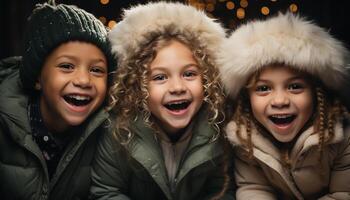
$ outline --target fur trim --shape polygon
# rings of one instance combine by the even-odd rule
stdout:
[[[253,73],[265,66],[274,63],[283,63],[296,69],[305,71],[321,79],[328,88],[336,90],[343,83],[346,73],[346,57],[348,52],[341,42],[332,37],[328,32],[315,24],[291,13],[281,14],[264,21],[253,21],[238,28],[232,34],[223,45],[219,52],[218,65],[220,68],[221,77],[224,85],[227,91],[232,97],[236,97],[242,88]]]
[[[301,152],[307,151],[310,147],[317,146],[319,142],[319,135],[315,133],[314,128],[315,127],[311,126],[299,136],[297,141],[293,148],[291,153],[293,158],[294,157]],[[273,143],[267,138],[262,134],[253,126],[252,129],[252,141],[254,150],[258,149],[263,152],[267,153],[278,159],[279,159],[280,155],[279,151]],[[237,132],[238,127],[235,121],[230,121],[225,128],[225,132],[227,139],[233,147],[240,146],[244,145],[238,137]],[[342,119],[338,119],[335,125],[334,133],[334,137],[329,141],[328,145],[339,143],[344,140],[345,134]],[[241,133],[243,138],[247,138],[246,126],[241,125]],[[326,137],[329,136],[327,131],[326,133]]]
[[[142,49],[142,48],[150,39],[156,35],[160,35],[171,31],[172,34],[178,33],[184,35],[189,34],[194,35],[203,46],[208,49],[209,53],[213,56],[215,51],[219,48],[220,43],[225,39],[225,31],[223,27],[212,19],[206,16],[204,12],[198,10],[193,7],[179,3],[160,2],[156,3],[151,3],[136,6],[124,11],[123,20],[116,25],[111,31],[109,35],[109,38],[112,44],[112,51],[120,56],[121,61],[134,56],[135,53]],[[172,30],[168,30],[170,26],[174,26]]]

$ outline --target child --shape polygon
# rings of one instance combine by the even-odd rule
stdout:
[[[254,21],[242,26],[235,30],[221,50],[219,59],[221,76],[225,87],[232,97],[237,98],[238,102],[233,119],[226,128],[228,138],[236,151],[235,168],[235,176],[238,187],[236,198],[242,199],[350,199],[350,132],[348,118],[343,114],[345,110],[338,100],[335,92],[343,83],[346,72],[345,56],[347,52],[340,42],[335,39],[320,27],[300,17],[287,13],[262,21]]]
[[[107,115],[101,108],[105,100],[107,89],[108,74],[114,68],[110,45],[107,38],[107,32],[103,24],[91,14],[74,6],[61,4],[57,5],[53,2],[37,5],[28,21],[28,27],[25,40],[25,51],[18,70],[8,75],[2,83],[0,89],[0,174],[0,193],[2,199],[84,199],[88,198],[90,183],[90,167],[99,135],[105,130]]]
[[[229,179],[223,171],[226,166],[223,161],[223,151],[219,128],[219,124],[222,120],[223,93],[218,80],[218,71],[213,62],[213,55],[221,41],[225,38],[225,33],[223,28],[203,13],[192,7],[177,3],[158,2],[137,6],[125,11],[123,20],[111,31],[109,38],[112,43],[112,48],[119,56],[120,60],[115,84],[112,88],[112,102],[113,110],[117,115],[115,123],[115,135],[109,135],[99,145],[93,170],[93,184],[91,190],[94,198],[139,199],[207,199],[212,197],[232,199],[232,186],[227,186]],[[231,188],[225,193],[225,187]]]

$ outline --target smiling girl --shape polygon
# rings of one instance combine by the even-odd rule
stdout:
[[[236,152],[235,167],[235,177],[238,187],[236,197],[243,200],[256,199],[349,199],[350,185],[350,130],[348,118],[345,109],[337,98],[337,90],[344,82],[346,76],[345,59],[347,51],[341,44],[321,28],[312,23],[292,14],[279,14],[278,16],[262,21],[253,21],[236,29],[221,49],[219,60],[222,80],[229,94],[238,101],[232,120],[226,127],[226,133]]]
[[[114,135],[107,135],[99,147],[93,170],[93,184],[91,190],[94,198],[99,199],[112,198],[117,199],[121,198],[137,200],[146,199],[172,199],[185,200],[217,198],[232,199],[233,188],[228,186],[230,180],[225,171],[228,165],[224,161],[224,154],[219,126],[222,119],[223,92],[218,79],[218,70],[214,64],[214,53],[225,36],[224,29],[201,12],[192,7],[178,3],[159,2],[136,6],[125,11],[123,20],[111,31],[109,37],[112,42],[112,47],[120,57],[119,69],[116,75],[116,81],[112,89],[112,111],[116,114],[115,129]]]

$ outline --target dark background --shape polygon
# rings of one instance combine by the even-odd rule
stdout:
[[[350,9],[347,5],[346,0],[247,0],[248,4],[247,7],[240,5],[242,0],[178,0],[178,1],[188,3],[205,10],[209,16],[220,19],[223,24],[231,31],[241,23],[257,18],[264,18],[275,14],[279,11],[288,11],[291,4],[297,5],[298,9],[296,12],[312,20],[319,25],[327,29],[334,36],[345,43],[348,48],[350,47]],[[42,0],[0,0],[0,59],[10,56],[21,55],[22,49],[22,42],[26,23],[26,19],[30,14],[36,3],[46,2]],[[103,21],[107,27],[110,20],[119,21],[122,8],[128,8],[132,5],[149,2],[145,0],[109,0],[109,3],[104,5],[98,0],[56,0],[57,3],[73,4],[90,12]],[[242,20],[237,18],[236,13],[239,8],[245,9],[245,16]],[[261,9],[264,5],[270,9],[270,13],[266,16],[261,13]],[[226,7],[228,1],[232,1],[235,5],[234,9],[230,10]],[[104,21],[101,17],[104,17]]]

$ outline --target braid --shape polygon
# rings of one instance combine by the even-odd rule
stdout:
[[[241,98],[239,98],[236,110],[234,117],[235,122],[236,120],[237,129],[236,133],[239,139],[247,149],[248,152],[247,153],[248,158],[253,158],[253,145],[251,139],[252,131],[252,123],[250,119],[251,115],[249,113],[249,108],[244,108],[243,102]],[[247,136],[248,137],[244,138],[242,136],[242,125],[245,125]]]
[[[347,110],[346,109],[338,100],[334,100],[334,102],[330,102],[332,101],[326,99],[325,95],[325,91],[321,88],[317,87],[316,91],[318,106],[317,108],[319,116],[316,132],[317,131],[319,135],[319,142],[318,149],[320,153],[320,158],[322,157],[323,149],[325,145],[326,144],[334,137],[335,133],[335,125],[337,120],[342,116],[347,114]],[[326,132],[327,130],[328,134],[326,136]]]
[[[236,107],[236,112],[234,116],[234,120],[236,121],[237,126],[237,130],[236,132],[238,137],[241,142],[244,142],[244,140],[241,134],[241,125],[243,124],[242,109],[242,102],[239,98],[237,108]]]
[[[246,123],[247,139],[248,152],[248,156],[251,160],[253,157],[253,147],[251,135],[252,135],[251,131],[252,129],[251,125],[252,123],[249,117],[250,116],[249,113],[246,113],[246,121],[247,119]]]
[[[322,154],[325,138],[325,128],[327,120],[327,115],[325,114],[326,108],[325,102],[324,91],[319,87],[317,87],[316,90],[316,95],[318,104],[317,108],[319,116],[319,119],[317,125],[317,129],[316,129],[319,135],[319,138],[318,151]]]

